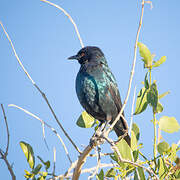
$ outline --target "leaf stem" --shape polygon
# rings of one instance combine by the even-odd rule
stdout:
[[[156,165],[156,159],[157,153],[156,149],[157,143],[157,134],[156,121],[155,112],[153,112],[153,118],[154,132],[154,151],[153,149],[154,157],[154,161]]]

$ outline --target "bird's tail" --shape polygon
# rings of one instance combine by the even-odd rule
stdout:
[[[117,136],[120,137],[124,135],[126,131],[128,131],[128,127],[126,122],[124,122],[124,121],[122,118],[115,124],[114,129],[114,130]],[[131,139],[129,135],[128,136],[128,132],[127,135],[124,137],[124,139],[127,143],[130,147],[131,145]]]

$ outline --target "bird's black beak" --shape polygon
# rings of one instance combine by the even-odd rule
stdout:
[[[78,56],[76,55],[72,56],[67,59],[71,60],[74,59],[78,60]]]

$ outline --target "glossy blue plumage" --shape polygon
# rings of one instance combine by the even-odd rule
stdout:
[[[88,46],[80,50],[76,56],[69,57],[72,59],[77,59],[81,66],[76,78],[76,92],[79,100],[84,109],[95,118],[102,122],[109,121],[110,124],[114,121],[120,110],[122,105],[119,92],[116,81],[108,65],[103,53],[99,48],[95,47]],[[128,128],[126,122],[121,118],[114,127],[115,132],[119,136],[123,135]],[[130,145],[130,139],[128,135],[124,138]]]

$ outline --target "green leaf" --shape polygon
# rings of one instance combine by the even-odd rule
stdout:
[[[164,92],[164,93],[159,95],[158,99],[160,99],[164,97],[170,93],[170,91],[166,91],[168,92]]]
[[[161,113],[163,111],[163,107],[161,103],[159,101],[155,112],[156,113]]]
[[[28,163],[31,169],[35,168],[34,167],[35,161],[34,153],[32,148],[28,143],[21,141],[20,144],[21,148],[23,151],[26,157]]]
[[[150,89],[147,94],[147,102],[153,107],[153,111],[156,111],[158,102],[158,94],[157,87],[156,83],[153,83],[150,88]]]
[[[37,157],[45,166],[46,171],[49,169],[50,165],[50,161],[49,160],[45,162],[44,162],[40,156],[37,156]]]
[[[32,172],[36,175],[38,174],[42,167],[42,164],[38,164],[33,170]]]
[[[104,172],[102,168],[99,174],[96,175],[98,176],[96,176],[98,180],[104,180]]]
[[[144,62],[145,67],[147,67],[148,68],[152,66],[152,57],[151,53],[147,47],[147,46],[142,43],[138,42],[138,44],[137,44],[139,48],[139,52],[141,57],[142,57],[142,59]]]
[[[35,175],[30,172],[26,170],[24,170],[26,174],[23,176],[27,179],[34,177],[34,176]]]
[[[159,66],[166,61],[166,56],[162,56],[161,58],[152,65],[152,67],[158,67]]]
[[[159,121],[159,125],[160,129],[168,133],[171,133],[178,132],[180,128],[180,126],[177,120],[173,117],[172,117],[165,116],[161,117]]]
[[[135,163],[138,159],[139,155],[139,150],[135,150],[134,152],[133,150],[133,155],[134,161]]]
[[[159,173],[160,179],[164,179],[165,175],[166,177],[167,172],[167,168],[165,164],[163,159],[162,158],[161,156],[158,160],[159,168]]]
[[[113,169],[115,168],[112,168],[108,170],[105,175],[107,177],[115,177],[116,173],[117,172]]]
[[[79,127],[86,128],[91,128],[95,123],[95,122],[94,118],[85,111],[84,110],[78,119],[76,123]]]
[[[135,134],[133,130],[131,132],[131,147],[132,151],[137,150],[137,139]]]
[[[136,135],[136,139],[139,140],[140,134],[140,130],[137,124],[135,123],[133,123],[132,126],[132,130],[135,134]]]
[[[157,146],[157,149],[159,153],[159,154],[163,155],[165,153],[166,154],[170,148],[169,144],[167,142],[163,141],[164,142],[160,142]]]
[[[133,158],[132,157],[132,153],[131,149],[127,143],[124,139],[123,139],[119,141],[116,145],[120,153],[122,158],[124,159],[131,160],[131,162]]]
[[[149,88],[148,75],[148,71],[145,76],[144,83],[146,89],[150,89]]]
[[[177,151],[178,145],[173,143],[171,147],[169,158],[171,161],[172,162],[174,162],[175,161],[177,157],[176,153]]]
[[[139,167],[137,168],[138,172],[138,173],[140,180],[146,180],[143,168]]]
[[[136,104],[135,113],[134,114],[136,115],[141,113],[146,109],[148,104],[147,99],[147,89],[146,89],[143,87],[138,94]]]

